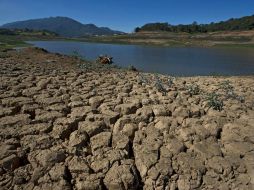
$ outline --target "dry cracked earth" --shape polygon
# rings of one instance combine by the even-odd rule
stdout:
[[[111,190],[138,189],[174,190],[209,189],[219,189],[223,190],[236,189],[254,190],[254,77],[206,77],[172,78],[166,76],[141,73],[98,66],[82,66],[83,70],[77,69],[77,63],[82,60],[57,54],[51,54],[39,49],[28,49],[10,52],[0,58],[0,189],[50,190],[65,189],[88,190],[107,189]],[[204,97],[208,94],[213,92],[220,95],[211,100]],[[222,99],[224,104],[221,110],[220,108]]]

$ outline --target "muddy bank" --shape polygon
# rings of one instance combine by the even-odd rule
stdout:
[[[254,77],[202,77],[180,78],[121,70],[105,66],[88,64],[78,59],[61,55],[51,54],[38,49],[25,49],[18,52],[10,52],[0,59],[0,185],[1,189],[134,189],[168,189],[172,190],[205,189],[253,189],[254,179]]]

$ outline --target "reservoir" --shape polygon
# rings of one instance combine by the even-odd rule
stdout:
[[[131,45],[104,44],[98,43],[76,42],[62,41],[30,41],[28,42],[34,45],[43,48],[51,52],[71,55],[76,51],[86,59],[93,61],[99,56],[97,55],[106,54],[112,56],[115,64],[122,67],[129,67],[131,64],[139,70],[146,72],[165,74],[176,76],[194,76],[201,75],[199,76],[216,75],[254,75],[254,49],[248,48],[207,48],[185,47],[157,47],[153,46]]]

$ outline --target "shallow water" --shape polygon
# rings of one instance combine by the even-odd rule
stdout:
[[[200,48],[178,47],[159,47],[135,45],[126,45],[104,44],[97,43],[77,42],[55,41],[30,41],[30,43],[38,47],[44,48],[51,52],[54,52],[71,55],[75,51],[89,60],[95,60],[99,54],[107,54],[114,57],[114,63],[120,66],[125,67],[132,65],[136,67],[139,70],[164,74],[168,74],[178,76],[212,75],[254,75],[254,50],[245,48]]]

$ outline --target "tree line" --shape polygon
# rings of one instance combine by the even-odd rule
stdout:
[[[37,30],[25,28],[26,29],[12,29],[0,28],[0,35],[16,35],[25,34],[27,33],[34,34],[32,33],[36,34],[40,33],[42,35],[47,35],[58,36],[58,34],[57,33],[46,30]]]
[[[159,31],[176,32],[197,33],[202,33],[220,31],[235,31],[240,30],[238,31],[245,30],[250,30],[254,29],[254,15],[250,16],[248,16],[236,19],[232,18],[226,21],[223,21],[216,23],[213,22],[209,24],[198,24],[197,22],[193,22],[192,24],[183,25],[183,24],[176,25],[172,25],[166,22],[164,23],[150,23],[146,24],[141,27],[139,27],[135,28],[135,32],[146,31]]]

